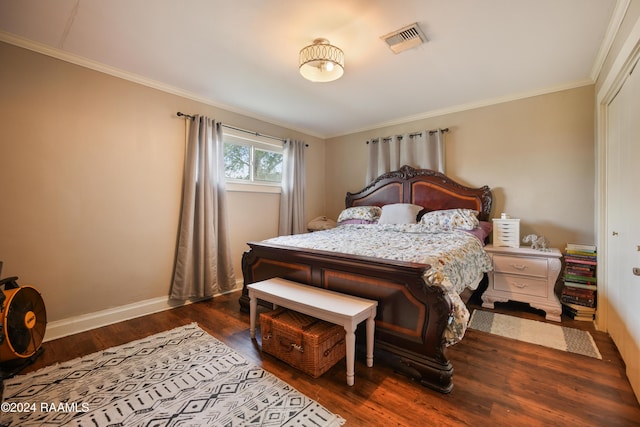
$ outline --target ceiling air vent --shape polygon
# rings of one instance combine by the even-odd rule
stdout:
[[[418,46],[427,41],[426,37],[419,27],[417,23],[415,23],[381,37],[388,45],[391,50],[396,54],[401,52]]]

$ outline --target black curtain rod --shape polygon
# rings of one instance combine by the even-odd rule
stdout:
[[[286,139],[278,137],[267,135],[252,131],[235,127],[233,126],[222,124],[223,127],[250,134],[256,136],[277,140],[286,143]],[[182,117],[189,118],[190,120],[194,120],[195,116],[182,113],[183,112],[177,112],[177,116]]]
[[[448,133],[449,129],[450,128],[444,128],[442,129],[429,130],[428,133],[431,135],[439,131],[443,132],[444,133]],[[413,133],[409,134],[409,137],[420,136],[422,135],[422,132],[415,132],[417,133]],[[371,141],[378,141],[381,139],[379,138],[375,138],[365,142],[368,144]],[[392,137],[388,137],[386,138],[382,138],[382,141],[390,141]],[[402,139],[402,135],[397,138]]]
[[[256,136],[277,140],[286,143],[287,141],[286,139],[278,137],[267,135],[252,131],[235,127],[233,126],[222,124],[223,127],[250,134]],[[177,117],[183,117],[191,119],[189,120],[194,120],[195,116],[182,113],[183,112],[177,112]],[[309,147],[309,144],[305,144],[305,147]]]
[[[282,141],[280,142],[286,143],[286,139],[281,138],[273,136],[267,135],[252,131],[235,127],[233,126],[222,124],[223,127],[250,134],[256,136],[272,139]]]
[[[177,116],[179,117],[183,117],[191,119],[189,120],[194,120],[195,118],[195,116],[190,115],[182,113],[183,112],[177,112]]]

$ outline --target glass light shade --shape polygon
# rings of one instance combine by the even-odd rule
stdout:
[[[301,75],[312,82],[328,82],[333,81],[341,77],[344,72],[344,54],[342,50],[330,44],[328,40],[324,39],[315,39],[312,45],[307,46],[300,50],[299,59],[299,67]]]

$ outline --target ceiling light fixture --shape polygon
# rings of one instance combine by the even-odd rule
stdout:
[[[328,40],[323,38],[319,38],[314,40],[312,45],[307,46],[300,50],[299,59],[299,69],[302,76],[313,82],[328,82],[333,81],[341,77],[344,72],[344,54],[342,50],[330,44]]]

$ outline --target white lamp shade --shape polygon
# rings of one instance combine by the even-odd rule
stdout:
[[[312,82],[329,82],[340,78],[344,72],[344,54],[342,50],[332,45],[325,39],[316,39],[312,44],[300,50],[299,61],[299,67],[301,75]]]

